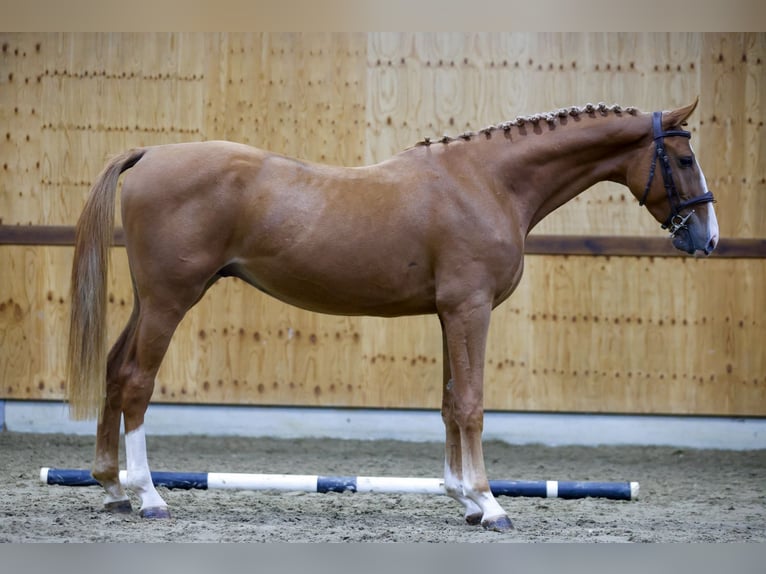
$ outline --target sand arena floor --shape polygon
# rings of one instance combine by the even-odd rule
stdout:
[[[517,527],[511,534],[496,534],[464,523],[458,504],[445,496],[390,494],[332,494],[234,491],[188,491],[160,489],[173,514],[169,521],[142,520],[135,511],[129,515],[112,515],[102,511],[102,493],[98,487],[79,488],[42,485],[38,476],[40,467],[89,468],[94,450],[92,437],[1,432],[0,437],[0,542],[346,542],[550,542],[766,542],[766,450],[741,452],[650,447],[566,447],[516,446],[490,441],[484,449],[491,479],[638,481],[641,487],[639,500],[630,502],[591,498],[579,500],[499,497]],[[387,441],[289,440],[193,436],[147,438],[152,470],[385,476],[440,477],[443,463],[441,444]]]

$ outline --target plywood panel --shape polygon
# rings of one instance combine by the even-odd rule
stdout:
[[[249,34],[59,34],[3,34],[3,67],[0,112],[9,125],[0,143],[4,159],[0,217],[5,224],[74,224],[93,180],[108,157],[129,147],[205,139],[231,139],[314,160],[353,165],[363,164],[365,76],[364,35],[335,34],[281,35]]]
[[[335,34],[225,34],[217,37],[210,50],[217,50],[217,63],[211,63],[215,76],[209,83],[208,115],[212,115],[212,123],[208,120],[208,139],[218,138],[235,140],[310,160],[353,165],[362,164],[365,79],[363,35]]]
[[[527,257],[527,272],[517,293],[493,313],[486,367],[486,402],[489,409],[551,411],[766,415],[766,356],[761,345],[766,338],[766,261],[670,259],[618,257]],[[422,408],[437,408],[440,403],[441,343],[438,322],[433,316],[392,319],[336,317],[309,313],[278,303],[237,280],[221,280],[180,325],[158,378],[154,400],[173,402]],[[66,302],[71,247],[5,247],[0,250],[2,268],[10,271],[0,277],[0,340],[3,389],[0,395],[10,398],[61,398],[62,392],[67,307]],[[129,314],[132,299],[127,282],[124,249],[114,249],[110,287],[110,339],[116,338]]]
[[[178,47],[184,35],[98,34],[55,34],[33,35],[8,35],[8,45],[24,55],[24,88],[15,93],[24,104],[18,107],[18,116],[28,115],[27,129],[11,136],[20,138],[15,151],[29,165],[25,170],[25,182],[30,191],[25,193],[24,185],[8,180],[14,189],[13,201],[6,200],[3,219],[7,223],[74,223],[90,184],[108,156],[128,147],[147,144],[200,138],[201,93],[199,86],[202,76],[193,50],[187,50],[189,57],[182,65]],[[200,43],[203,37],[186,41]]]
[[[4,223],[73,224],[92,180],[107,156],[132,146],[198,139],[232,139],[313,160],[354,165],[382,160],[423,138],[479,128],[524,114],[603,100],[650,110],[681,105],[700,95],[700,110],[690,123],[695,146],[711,185],[722,198],[720,222],[725,235],[748,237],[766,236],[763,166],[764,33],[714,34],[687,33],[341,34],[178,34],[61,34],[3,34],[0,112],[8,128],[0,142],[4,160],[0,215]],[[636,205],[625,188],[602,183],[550,216],[536,231],[540,233],[657,235],[654,220],[625,206]]]
[[[370,34],[367,58],[369,69],[367,162],[379,161],[423,138],[455,134],[531,113],[599,101],[635,106],[647,111],[685,105],[700,95],[703,105],[715,97],[707,88],[716,72],[703,65],[704,35],[692,33],[591,34],[531,33],[501,34],[379,34]],[[655,236],[658,232],[654,220],[640,211],[626,188],[602,182],[543,221],[535,232],[548,233]],[[736,74],[746,74],[745,65],[755,68],[759,52],[763,53],[762,34],[752,44],[749,64],[736,64]],[[703,114],[692,116],[689,126],[698,149],[705,144],[698,133]],[[750,81],[750,93],[759,91],[763,78]],[[758,219],[756,235],[765,231],[759,216],[747,215]],[[715,182],[716,171],[707,167],[708,176]],[[712,160],[712,155],[701,149],[700,156]],[[751,115],[763,117],[762,105]],[[744,141],[740,133],[734,139]]]
[[[729,410],[754,413],[764,413],[766,357],[760,345],[764,335],[765,302],[758,285],[763,281],[764,264],[749,265],[737,262],[632,258],[530,258],[524,287],[509,304],[521,329],[527,329],[520,354],[507,345],[509,323],[495,321],[490,342],[489,370],[504,371],[518,400],[533,410],[554,399],[561,409],[685,413]]]
[[[4,246],[0,251],[0,259],[3,271],[0,275],[0,386],[0,396],[12,398],[62,399],[65,386],[64,378],[69,309],[69,280],[73,249],[68,247]],[[116,338],[122,323],[128,319],[132,302],[129,281],[125,281],[125,271],[120,272],[118,267],[118,272],[110,274],[110,299],[109,336],[112,341]],[[119,260],[121,252],[124,264],[124,250],[115,251],[115,259]]]
[[[40,119],[44,112],[41,103],[41,90],[42,46],[45,36],[36,34],[16,35],[4,35],[0,36],[0,135],[0,156],[2,165],[0,173],[0,223],[15,223],[19,221],[16,214],[18,205],[33,204],[41,212],[45,207],[39,198],[42,165],[38,153],[41,138]]]
[[[766,179],[763,172],[766,159],[766,143],[764,127],[766,97],[764,63],[766,59],[766,33],[705,34],[702,61],[703,91],[710,96],[703,101],[701,135],[704,141],[698,155],[707,167],[706,173],[711,187],[719,198],[720,224],[723,235],[742,237],[763,237],[766,233]]]
[[[727,237],[766,237],[766,146],[764,142],[766,33],[613,33],[127,34],[5,34],[0,34],[0,147],[0,220],[5,224],[74,224],[91,183],[107,156],[131,146],[200,139],[232,139],[315,161],[355,165],[381,160],[427,136],[454,134],[535,112],[601,100],[651,110],[685,104],[700,95],[700,108],[690,123],[695,148],[716,197],[722,232]],[[529,257],[526,277],[515,297],[495,312],[487,362],[489,409],[764,414],[764,267],[762,261],[689,261],[642,258]],[[233,280],[219,283],[182,324],[159,376],[155,398],[164,401],[436,408],[440,400],[440,341],[435,318],[380,319],[317,316],[286,307]],[[0,397],[52,398],[61,397],[70,247],[4,247],[0,247]],[[622,186],[597,185],[544,221],[535,233],[658,236],[662,233]],[[110,336],[117,336],[131,304],[124,251],[114,250]]]

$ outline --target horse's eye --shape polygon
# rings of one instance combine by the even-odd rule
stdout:
[[[694,160],[692,156],[684,156],[678,158],[678,162],[681,168],[688,168],[693,166],[694,162]]]

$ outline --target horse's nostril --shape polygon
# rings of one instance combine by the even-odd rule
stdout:
[[[708,254],[712,253],[716,247],[718,242],[718,238],[717,236],[713,236],[709,241],[705,249],[705,253]]]

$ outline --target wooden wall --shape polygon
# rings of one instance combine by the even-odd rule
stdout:
[[[72,226],[106,157],[130,146],[203,139],[231,139],[316,161],[356,166],[381,160],[427,136],[454,134],[530,113],[601,101],[652,110],[684,105],[700,95],[700,106],[690,123],[695,149],[718,201],[716,206],[723,238],[766,239],[766,146],[763,123],[766,113],[766,33],[615,34],[611,33],[537,34],[0,34],[0,231],[16,226]],[[527,255],[525,278],[516,294],[494,313],[487,359],[486,406],[501,410],[766,415],[766,259],[571,256]],[[334,317],[308,313],[283,305],[234,280],[220,281],[182,323],[159,375],[154,397],[156,401],[205,403],[434,408],[440,404],[441,342],[435,317],[392,319]],[[71,247],[0,241],[0,398],[62,398]],[[663,233],[623,187],[601,183],[559,210],[537,227],[535,234],[661,237]],[[115,338],[128,316],[132,302],[124,249],[115,247],[110,275],[110,335]]]

